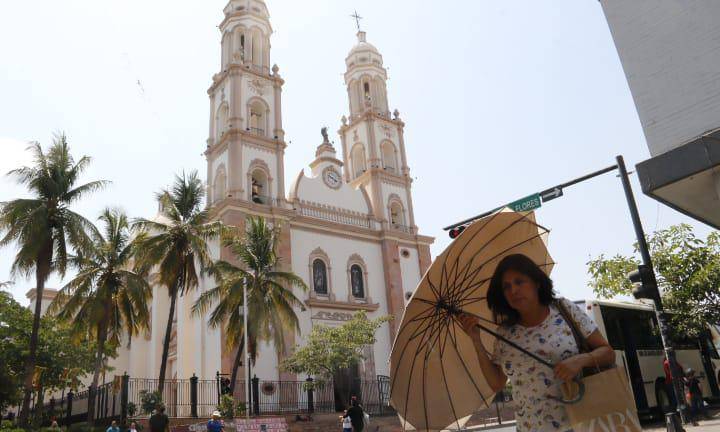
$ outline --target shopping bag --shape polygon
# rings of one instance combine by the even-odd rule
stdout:
[[[580,400],[571,404],[564,405],[569,419],[574,432],[643,432],[637,414],[635,401],[625,372],[616,366],[604,369],[597,366],[584,371],[581,381],[584,386],[584,394]],[[590,347],[580,331],[578,326],[571,314],[561,302],[557,302],[558,309],[570,328],[577,343],[580,352],[591,352]],[[578,386],[572,383],[562,385],[563,396],[567,400],[575,400],[579,390]]]
[[[579,402],[565,406],[570,423],[574,432],[641,432],[642,428],[637,415],[635,401],[629,387],[628,381],[624,371],[616,367],[582,378],[585,389],[584,395]],[[563,393],[566,398],[571,398],[576,389],[563,385]]]

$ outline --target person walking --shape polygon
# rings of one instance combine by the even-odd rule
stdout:
[[[709,417],[703,400],[702,391],[699,381],[695,374],[695,372],[692,368],[688,368],[685,372],[684,378],[683,378],[685,386],[687,390],[687,398],[689,405],[690,419],[693,425],[698,426],[697,420],[701,413],[706,420]]]
[[[221,418],[221,413],[218,411],[214,411],[211,418],[207,424],[207,432],[223,432],[224,428],[224,424]]]
[[[364,411],[362,407],[355,396],[352,396],[351,401],[351,407],[347,410],[343,416],[343,418],[349,418],[352,428],[353,432],[362,432],[364,428],[365,419],[365,415]]]
[[[112,420],[111,425],[107,428],[106,432],[120,432],[120,430],[118,426],[116,421]]]
[[[165,413],[165,407],[161,404],[156,406],[155,413],[150,417],[149,422],[150,428],[150,432],[169,432],[169,417]]]
[[[351,420],[347,414],[349,410],[345,410],[343,414],[344,415],[339,418],[341,418],[342,426],[342,431],[345,432],[353,432]]]
[[[128,432],[137,432],[137,426],[135,422],[131,422],[129,427]]]
[[[566,299],[556,297],[551,279],[527,255],[515,254],[501,259],[491,279],[486,299],[498,326],[498,334],[555,365],[554,371],[520,351],[497,339],[490,354],[482,344],[478,317],[463,313],[459,317],[461,325],[473,342],[481,371],[490,387],[497,392],[503,389],[509,379],[512,386],[512,395],[517,404],[516,418],[518,432],[569,432],[571,428],[563,403],[556,399],[562,397],[560,383],[574,380],[586,367],[599,367],[614,364],[615,354],[590,317],[577,305]],[[562,315],[561,308],[566,310],[586,339],[592,351],[581,355],[570,326]]]

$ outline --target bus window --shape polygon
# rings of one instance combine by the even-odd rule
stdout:
[[[627,344],[633,344],[635,349],[646,350],[663,350],[662,343],[659,333],[659,329],[656,323],[654,312],[631,309],[613,307],[601,306],[601,311],[605,325],[609,343],[615,350],[626,350]],[[632,341],[626,340],[626,338],[632,338]]]

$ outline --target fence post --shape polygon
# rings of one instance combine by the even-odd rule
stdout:
[[[67,394],[67,408],[65,425],[69,427],[71,425],[70,420],[71,420],[72,412],[73,398],[74,394],[71,389],[71,391]]]
[[[219,407],[221,400],[221,382],[220,373],[218,370],[216,373],[217,398],[217,404]]]
[[[128,414],[129,388],[129,375],[126,373],[124,373],[121,379],[121,411],[120,415],[121,419],[121,426],[127,426]]]
[[[194,373],[190,380],[190,395],[191,413],[191,417],[198,418],[198,378]]]
[[[49,415],[51,423],[52,423],[52,420],[55,419],[55,408],[56,402],[54,398],[55,397],[51,397],[49,405]]]
[[[259,380],[257,376],[254,376],[251,381],[252,381],[252,395],[253,411],[254,415],[258,416],[260,415],[259,392]],[[247,410],[250,407],[246,407]]]
[[[313,378],[309,376],[306,380],[307,394],[307,398],[308,404],[307,408],[309,413],[313,413],[314,411],[314,393]]]

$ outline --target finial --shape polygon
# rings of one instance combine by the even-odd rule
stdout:
[[[343,126],[347,125],[348,118],[347,120],[347,118],[344,114],[341,119],[342,123]]]
[[[394,119],[395,120],[399,120],[400,118],[400,113],[398,109],[395,109],[393,113]]]
[[[329,145],[328,129],[327,127],[323,127],[322,129],[321,127],[321,134],[323,138],[323,144],[328,143]]]
[[[274,64],[272,68],[272,71],[274,75],[277,75],[279,71],[279,68],[277,64]]]

